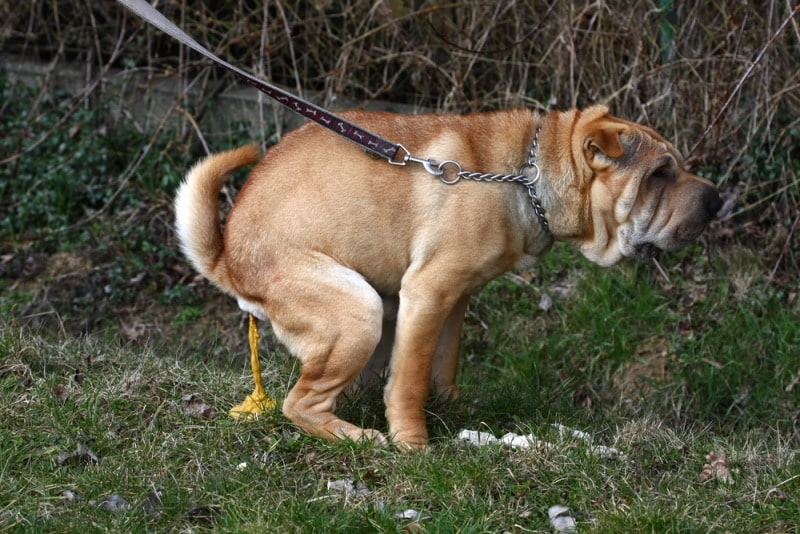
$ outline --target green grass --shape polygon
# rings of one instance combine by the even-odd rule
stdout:
[[[756,289],[743,301],[716,270],[721,259],[706,264],[698,253],[691,268],[692,282],[677,279],[677,271],[687,265],[685,257],[672,260],[672,285],[660,280],[656,271],[643,263],[606,271],[590,267],[559,247],[528,285],[503,277],[478,294],[467,317],[460,401],[430,403],[431,450],[419,454],[349,443],[330,444],[301,434],[277,413],[249,422],[230,421],[225,412],[249,390],[244,353],[231,356],[238,364],[199,358],[165,339],[149,347],[124,345],[111,337],[76,339],[40,335],[5,321],[0,334],[0,479],[0,529],[36,532],[213,530],[255,532],[395,532],[417,527],[430,532],[548,531],[547,507],[557,504],[569,505],[583,532],[790,532],[800,528],[800,473],[797,435],[791,419],[797,415],[800,387],[787,388],[798,371],[797,308],[781,304],[781,296]],[[497,446],[478,448],[453,440],[461,428],[534,434],[558,445],[554,449],[518,450]],[[264,373],[273,394],[284,395],[296,373],[293,360],[274,347]],[[383,424],[379,393],[343,400],[341,412],[362,425]],[[626,453],[626,459],[604,459],[590,454],[585,443],[559,437],[551,425],[559,423],[591,433],[595,443],[615,447]],[[668,375],[639,377],[634,392],[621,379],[630,361],[648,362],[650,351],[662,355]],[[734,484],[699,478],[709,452],[727,453]],[[186,414],[181,398],[192,393],[216,409],[216,417],[205,420]],[[116,493],[133,505],[130,510],[111,512],[88,504]],[[549,312],[538,308],[540,296],[557,284],[570,288],[568,297],[556,297]],[[348,496],[328,489],[328,482],[347,479],[363,485],[365,493]],[[72,454],[80,444],[88,446],[100,462],[75,458],[59,463],[59,454]],[[156,489],[162,497],[156,512],[146,512],[139,504]],[[408,508],[423,514],[417,525],[397,516]],[[74,502],[62,497],[68,489],[80,497]],[[177,312],[181,323],[192,313]]]
[[[171,227],[171,191],[193,156],[189,143],[163,134],[132,170],[129,156],[145,143],[136,132],[103,129],[103,109],[64,114],[69,102],[42,93],[42,99],[0,79],[4,103],[0,123],[10,134],[0,140],[4,155],[28,151],[0,169],[3,218],[0,232],[0,532],[400,532],[547,532],[550,505],[570,506],[581,532],[795,532],[800,530],[800,332],[800,302],[792,260],[773,273],[776,252],[767,255],[757,228],[744,245],[723,237],[710,254],[698,245],[661,259],[668,280],[650,263],[630,263],[607,271],[590,265],[567,247],[557,246],[535,271],[497,279],[472,298],[463,335],[459,401],[428,403],[431,450],[415,454],[351,443],[329,443],[303,435],[276,411],[255,421],[235,422],[226,413],[250,391],[245,322],[234,302],[195,278],[179,255]],[[264,379],[271,394],[283,398],[297,376],[297,366],[265,327],[262,333]],[[497,445],[479,449],[453,439],[464,428],[494,433],[531,433],[556,446],[521,451]],[[339,414],[362,426],[386,429],[380,390],[341,399]],[[559,436],[555,423],[588,432],[596,444],[621,449],[625,459],[606,459],[590,454],[588,444]],[[733,484],[700,476],[710,452],[727,454]],[[113,495],[122,496],[131,507],[111,512],[95,504]],[[216,412],[201,419],[186,410],[189,396]],[[363,491],[349,495],[329,489],[329,482],[351,481]],[[420,512],[418,521],[401,517],[406,509]],[[797,255],[787,247],[784,259]]]

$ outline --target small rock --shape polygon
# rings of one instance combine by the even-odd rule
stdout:
[[[123,497],[117,494],[113,494],[98,500],[93,500],[89,501],[90,505],[112,512],[123,512],[131,509],[130,503]]]
[[[553,505],[548,510],[548,517],[549,515],[551,525],[556,532],[562,533],[572,533],[577,532],[577,525],[575,520],[571,515],[568,507],[561,505]]]

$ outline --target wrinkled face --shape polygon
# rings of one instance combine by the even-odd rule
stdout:
[[[587,258],[601,265],[611,265],[624,257],[641,258],[650,256],[658,250],[672,251],[683,247],[700,235],[721,204],[717,190],[711,183],[687,171],[681,156],[673,146],[652,130],[643,126],[613,118],[606,114],[575,129],[582,141],[579,149],[585,165],[582,171],[586,182],[588,219],[593,230],[578,245]],[[574,142],[573,153],[578,148]]]

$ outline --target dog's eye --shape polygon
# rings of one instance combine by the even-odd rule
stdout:
[[[650,174],[649,179],[653,182],[657,183],[671,181],[676,176],[676,163],[673,158],[669,158],[660,165]]]
[[[650,180],[656,182],[669,181],[673,175],[672,170],[664,167],[660,167],[650,174]]]

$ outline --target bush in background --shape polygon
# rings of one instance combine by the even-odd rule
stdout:
[[[761,255],[771,283],[791,285],[800,266],[800,183],[800,113],[800,29],[796,6],[775,0],[766,2],[581,1],[577,2],[460,2],[392,0],[371,3],[352,0],[208,2],[177,0],[157,3],[157,7],[199,41],[228,60],[299,93],[312,92],[324,105],[335,107],[341,99],[382,100],[423,109],[460,112],[518,106],[547,110],[605,101],[618,115],[651,124],[678,145],[699,171],[720,185],[727,202],[722,219],[706,234],[718,243],[743,243]],[[48,251],[81,241],[100,220],[122,235],[120,243],[149,243],[143,253],[156,254],[155,265],[172,256],[169,205],[175,184],[211,134],[202,123],[216,95],[236,85],[235,78],[110,1],[36,0],[0,5],[0,49],[14,57],[45,62],[50,66],[43,86],[35,92],[4,83],[0,113],[4,135],[0,147],[0,206],[7,215],[0,224],[3,248]],[[188,103],[181,97],[166,112],[179,126],[173,130],[162,122],[152,131],[126,130],[111,110],[107,89],[120,71],[145,74],[144,90],[159,80],[174,79],[198,89],[203,98]],[[53,73],[66,64],[82,66],[87,84],[77,94],[63,94]],[[228,140],[240,139],[242,131],[234,128]],[[131,239],[128,233],[136,230],[148,236]]]

